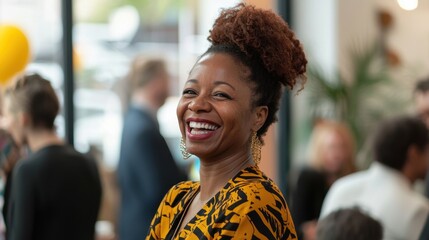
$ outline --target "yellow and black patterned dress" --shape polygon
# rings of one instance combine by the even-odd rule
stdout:
[[[240,171],[233,179],[229,180],[225,187],[206,203],[204,207],[185,226],[182,230],[175,234],[176,229],[180,224],[181,219],[188,206],[199,191],[199,182],[183,182],[173,187],[166,195],[160,205],[151,225],[149,234],[145,240],[162,239],[189,240],[214,239],[297,239],[294,225],[286,201],[276,185],[260,171],[258,167],[253,166]]]

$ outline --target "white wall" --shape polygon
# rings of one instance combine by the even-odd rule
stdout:
[[[407,11],[400,8],[396,1],[392,0],[377,0],[377,7],[385,9],[391,13],[394,19],[393,26],[390,32],[389,32],[387,40],[388,46],[398,54],[402,62],[397,71],[400,75],[402,81],[413,83],[419,78],[429,76],[429,1],[425,0],[420,0],[418,8],[412,11]]]
[[[332,72],[335,68],[336,70],[337,62],[337,0],[326,0],[322,1],[318,0],[295,0],[293,3],[293,27],[299,39],[303,42],[306,53],[311,63],[317,64],[327,71]]]
[[[293,24],[293,28],[298,38],[303,44],[306,55],[310,65],[315,65],[321,67],[328,74],[334,74],[338,64],[337,54],[338,50],[338,26],[337,0],[296,0],[292,2],[293,9],[292,10],[293,14],[292,18]],[[292,157],[293,161],[292,166],[303,165],[306,158],[308,135],[308,123],[304,120],[308,118],[306,95],[306,90],[297,95],[292,94],[292,138],[293,150]]]
[[[357,48],[360,49],[364,48],[372,44],[377,37],[377,27],[375,5],[375,0],[361,0],[357,1],[353,0],[343,0],[338,2],[338,20],[337,24],[338,30],[338,34],[337,38],[338,44],[338,68],[340,69],[341,73],[345,75],[346,79],[349,79],[351,68],[349,59],[351,55],[352,50]]]

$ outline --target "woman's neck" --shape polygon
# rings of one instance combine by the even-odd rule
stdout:
[[[28,133],[27,140],[28,145],[32,152],[36,152],[41,149],[47,146],[52,145],[61,145],[65,143],[56,135],[56,133],[52,130],[33,130]]]
[[[200,173],[200,200],[204,201],[208,200],[224,187],[225,184],[231,179],[241,170],[254,164],[248,152],[244,153],[241,153],[225,158],[221,161],[206,161],[203,159],[201,159]]]

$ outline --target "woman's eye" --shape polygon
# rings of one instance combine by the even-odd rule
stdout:
[[[195,95],[196,93],[196,91],[191,89],[187,89],[183,90],[182,94],[185,95]]]
[[[216,92],[214,95],[215,97],[223,99],[232,99],[228,94],[221,92]]]

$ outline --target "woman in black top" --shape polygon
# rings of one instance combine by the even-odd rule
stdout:
[[[315,239],[317,219],[318,219],[325,196],[333,182],[341,177],[351,173],[355,170],[355,158],[354,141],[350,132],[345,124],[326,120],[323,120],[316,123],[310,144],[310,161],[309,166],[304,168],[300,173],[292,198],[291,210],[297,231],[300,239],[309,240]]]
[[[101,192],[101,185],[98,171],[95,161],[77,152],[58,137],[55,131],[54,122],[59,110],[59,102],[55,93],[49,82],[38,75],[27,75],[17,79],[5,92],[3,124],[18,145],[26,145],[32,152],[27,159],[20,160],[13,170],[11,192],[6,222],[7,224],[7,240],[28,240],[32,239],[49,240],[69,240],[94,240],[95,223],[97,219],[100,204]]]

